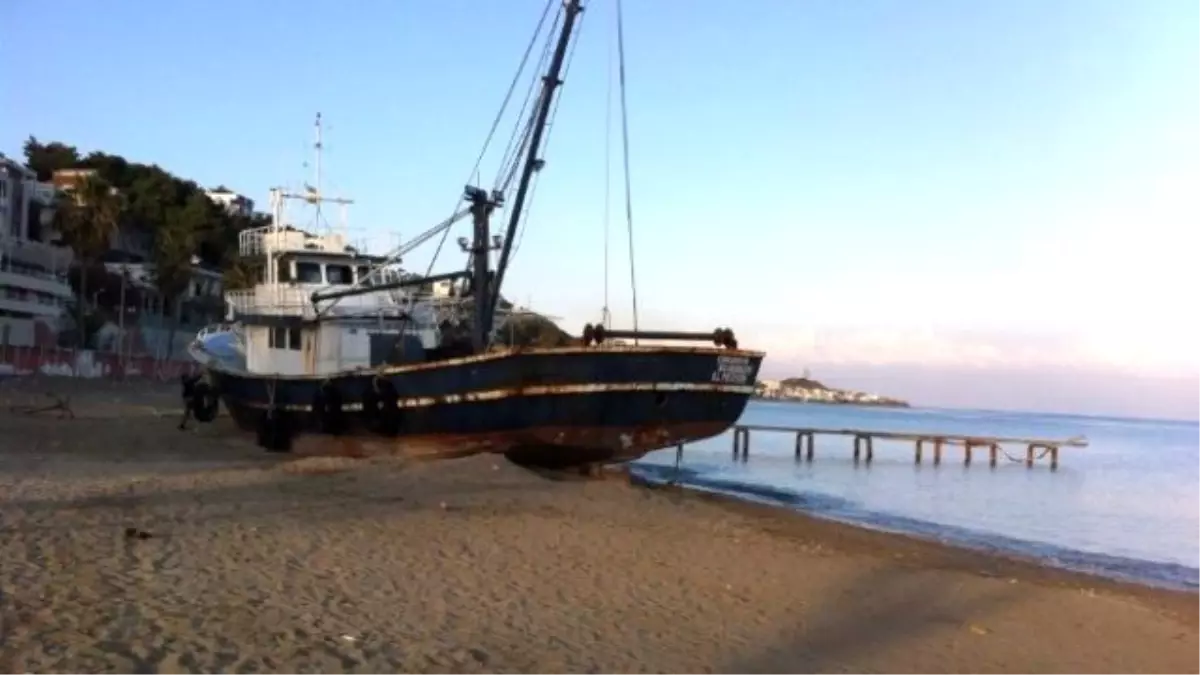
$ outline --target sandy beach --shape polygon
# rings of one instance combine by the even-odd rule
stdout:
[[[0,381],[0,671],[189,672],[201,671],[714,672],[1198,672],[1197,595],[1145,588],[822,521],[793,513],[670,489],[633,486],[618,474],[600,480],[537,475],[490,456],[432,462],[389,458],[351,459],[268,455],[233,431],[227,419],[180,433],[178,386],[46,379]],[[11,406],[43,403],[46,390],[70,396],[75,419],[12,412]]]

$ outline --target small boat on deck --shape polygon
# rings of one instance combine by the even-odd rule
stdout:
[[[262,279],[254,288],[227,292],[228,324],[198,334],[189,351],[204,368],[203,379],[184,382],[189,411],[200,421],[212,421],[221,401],[236,423],[267,450],[363,454],[377,453],[462,455],[479,452],[501,453],[520,464],[560,467],[632,460],[654,450],[718,435],[737,422],[753,392],[763,353],[740,348],[732,330],[721,328],[700,332],[614,330],[604,322],[585,326],[581,337],[532,346],[505,344],[503,335],[528,315],[503,299],[500,293],[518,228],[527,210],[531,181],[546,163],[540,156],[569,46],[582,7],[579,0],[564,1],[545,39],[549,62],[527,117],[516,129],[512,154],[492,190],[467,185],[462,209],[388,256],[368,257],[335,234],[317,236],[286,225],[283,204],[294,199],[318,205],[326,199],[316,190],[299,194],[272,190],[274,217],[271,226],[241,233],[240,254],[261,261]],[[399,267],[403,255],[469,218],[472,236],[458,239],[468,262],[464,271],[418,275]],[[492,215],[507,208],[508,222],[502,234],[492,235]]]

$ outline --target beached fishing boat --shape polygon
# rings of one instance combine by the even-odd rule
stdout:
[[[207,370],[204,380],[184,382],[189,409],[201,422],[213,419],[221,400],[239,427],[255,434],[260,445],[272,451],[288,451],[298,439],[328,441],[328,452],[499,452],[516,462],[547,466],[566,466],[634,459],[650,451],[723,433],[740,417],[752,393],[763,353],[741,349],[729,328],[692,332],[636,330],[610,329],[605,307],[603,321],[585,326],[579,339],[553,346],[513,346],[500,340],[515,311],[500,295],[518,227],[526,212],[532,179],[545,163],[541,154],[572,38],[582,11],[580,0],[565,0],[547,25],[555,1],[549,1],[530,46],[531,52],[543,34],[548,64],[538,87],[531,88],[529,115],[518,124],[509,146],[514,149],[491,190],[468,185],[456,213],[389,256],[367,257],[335,237],[319,237],[287,227],[280,214],[268,228],[242,233],[241,254],[262,258],[263,278],[255,288],[228,293],[229,325],[197,337],[190,352]],[[458,240],[468,259],[465,271],[418,275],[399,269],[399,259],[418,245],[469,219],[472,235]],[[292,198],[319,205],[325,198],[317,190],[294,195],[278,189],[271,194],[274,205]],[[492,235],[492,217],[502,209],[508,212],[503,234]]]

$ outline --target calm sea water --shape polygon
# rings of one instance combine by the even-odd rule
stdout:
[[[730,434],[686,447],[681,481],[690,486],[783,505],[832,519],[939,539],[956,544],[1039,557],[1051,564],[1159,585],[1196,589],[1200,581],[1200,431],[1199,423],[1003,412],[923,409],[892,409],[755,401],[749,406],[740,423],[784,426],[957,433],[998,436],[1058,438],[1086,435],[1090,447],[1061,449],[1059,471],[1049,471],[1048,457],[1027,470],[1022,447],[1009,447],[995,469],[989,468],[986,450],[974,452],[972,466],[963,467],[961,446],[946,448],[941,467],[931,466],[932,448],[926,447],[923,465],[914,465],[912,443],[876,441],[873,463],[854,465],[851,437],[817,437],[813,463],[794,462],[794,434],[753,432],[748,463],[732,462]],[[663,480],[674,472],[674,449],[648,454],[633,469],[648,480]]]

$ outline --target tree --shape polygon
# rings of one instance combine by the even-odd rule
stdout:
[[[174,338],[180,323],[183,297],[191,282],[197,243],[213,226],[214,207],[202,193],[194,193],[182,208],[173,208],[168,211],[164,223],[155,232],[153,256],[155,285],[163,299],[160,315],[165,314],[166,307],[169,302],[172,309],[165,357],[170,358],[173,350]]]
[[[85,347],[86,332],[84,328],[89,298],[88,293],[88,271],[108,249],[111,241],[120,226],[123,210],[123,199],[108,182],[98,176],[89,176],[77,185],[71,193],[59,196],[54,218],[56,228],[67,245],[74,251],[80,270],[79,299],[77,303],[77,322],[80,347]]]
[[[223,266],[222,285],[227,290],[249,289],[261,281],[264,267],[262,263],[256,260],[252,260],[239,257],[234,257]]]
[[[76,147],[57,142],[42,145],[35,137],[30,136],[23,145],[23,151],[26,158],[26,166],[35,172],[39,181],[49,181],[55,171],[65,169],[74,168],[80,165],[80,158]]]

